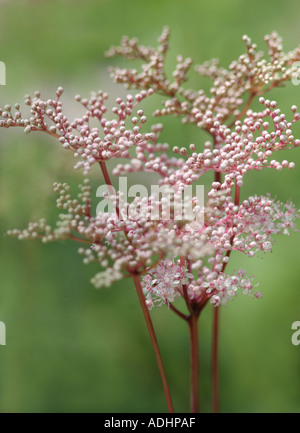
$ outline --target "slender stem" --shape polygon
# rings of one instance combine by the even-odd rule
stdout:
[[[183,313],[176,308],[176,307],[171,304],[169,306],[172,311],[180,317],[186,321],[188,321],[188,316]]]
[[[216,170],[215,175],[215,182],[217,182],[221,183],[221,172],[217,172]]]
[[[182,285],[184,298],[188,309],[190,313],[188,317],[189,332],[190,338],[190,401],[191,413],[198,413],[199,409],[199,353],[198,330],[198,319],[200,310],[196,311],[193,307],[191,303],[188,295],[187,286],[184,284]],[[180,256],[180,265],[185,267],[185,257]]]
[[[190,313],[193,314],[193,311],[188,294],[187,287],[185,284],[182,284],[183,294],[186,305]],[[185,257],[181,256],[180,257],[180,265],[181,267],[185,267]]]
[[[239,205],[240,195],[240,188],[237,184],[235,187],[235,205],[239,206],[237,205]]]
[[[190,397],[191,413],[198,413],[199,409],[199,356],[198,333],[198,314],[193,313],[189,317],[188,325],[189,323],[190,342]]]
[[[218,358],[218,354],[219,320],[219,307],[214,307],[213,314],[213,332],[212,355],[212,399],[213,413],[219,413],[219,373]]]
[[[172,401],[169,387],[164,367],[159,348],[156,336],[148,309],[146,305],[145,299],[139,277],[140,276],[134,275],[133,278],[138,296],[147,327],[151,341],[153,347],[158,369],[159,371],[162,382],[166,400],[169,413],[174,413]]]
[[[232,128],[234,126],[235,122],[241,119],[246,114],[252,103],[256,95],[256,93],[255,92],[251,92],[247,101],[244,107],[237,117],[232,121],[228,127],[228,128]]]
[[[107,185],[113,186],[112,185],[107,169],[106,164],[104,161],[100,161],[99,163],[101,168],[104,179]]]
[[[113,195],[114,195],[114,191],[115,192],[111,182],[110,177],[107,170],[106,163],[103,161],[101,161],[99,162],[102,173],[110,194]],[[120,217],[120,210],[117,202],[116,205],[116,212],[119,219]]]

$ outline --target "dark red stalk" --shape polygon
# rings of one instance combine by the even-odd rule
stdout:
[[[145,299],[140,281],[139,276],[135,275],[133,278],[138,296],[139,300],[146,323],[149,334],[153,348],[156,360],[157,365],[160,375],[162,382],[166,400],[169,413],[174,413],[172,401],[169,387],[164,367],[159,348],[156,336],[148,309],[146,305]]]
[[[186,305],[188,309],[192,316],[193,312],[193,311],[189,298],[186,285],[184,283],[182,286],[183,291],[183,295],[185,300]],[[180,265],[181,267],[185,267],[185,257],[181,256],[180,257]]]
[[[218,351],[219,329],[219,307],[214,307],[213,316],[213,329],[212,352],[212,405],[213,413],[219,413],[219,380]]]
[[[102,173],[107,186],[108,186],[109,192],[112,196],[114,194],[114,190],[108,173],[105,161],[101,161],[99,162]],[[116,202],[116,212],[119,219],[120,217],[120,212],[118,204]]]
[[[194,313],[189,316],[188,325],[189,323],[190,345],[190,395],[191,413],[199,413],[199,355],[198,332],[198,319],[199,315],[194,312]]]
[[[188,295],[187,286],[182,284],[184,298],[188,309],[190,313],[187,320],[189,325],[190,345],[190,399],[191,413],[198,413],[199,409],[199,353],[198,330],[198,319],[200,311],[194,308],[190,300]],[[180,259],[180,265],[185,267],[185,257],[181,256]],[[189,268],[189,264],[187,260],[188,269]]]
[[[218,413],[219,409],[219,374],[218,367],[219,369],[218,362],[218,351],[219,331],[218,333],[219,325],[219,308],[214,306],[213,311],[213,323],[212,346],[212,405],[213,413]],[[221,173],[216,171],[215,174],[215,182],[221,183],[222,179],[221,178]]]

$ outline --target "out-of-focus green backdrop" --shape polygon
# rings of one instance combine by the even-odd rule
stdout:
[[[67,181],[75,185],[82,175],[73,171],[74,158],[50,138],[42,135],[25,135],[22,131],[0,130],[0,155],[1,183],[0,318],[7,326],[7,346],[0,346],[0,412],[161,412],[167,410],[152,351],[135,292],[128,280],[97,292],[88,282],[98,268],[83,265],[75,244],[64,242],[47,245],[34,241],[20,242],[5,235],[6,229],[26,226],[27,222],[45,216],[55,222],[55,194],[51,191],[54,180]],[[46,98],[54,96],[58,84],[66,88],[63,100],[71,117],[80,111],[72,99],[77,92],[88,97],[90,90],[105,89],[114,98],[125,90],[112,83],[107,68],[112,61],[104,58],[104,52],[110,45],[118,43],[122,35],[137,36],[145,44],[154,44],[164,25],[169,25],[172,31],[170,57],[180,54],[192,57],[196,64],[218,56],[225,67],[244,50],[242,35],[247,34],[265,50],[263,36],[275,29],[283,36],[286,50],[292,49],[300,43],[299,27],[300,1],[188,0],[152,0],[147,2],[118,0],[20,1],[0,2],[0,59],[7,64],[7,86],[0,86],[0,105],[23,101],[23,95],[39,89]],[[221,311],[220,373],[221,377],[221,408],[223,412],[300,412],[300,348],[291,344],[292,322],[300,320],[299,233],[289,237],[279,237],[273,253],[252,260],[233,254],[230,269],[245,268],[250,275],[254,274],[264,296],[261,300],[237,299]],[[186,325],[164,307],[152,312],[177,411],[187,411],[189,406],[189,364],[188,331]],[[248,176],[242,195],[269,192],[283,200],[292,198],[299,206],[299,154],[296,149],[286,157],[298,163],[296,171],[266,171]],[[212,311],[209,305],[200,320],[201,382],[201,406],[203,411],[210,412],[210,364]],[[179,120],[167,119],[162,139],[173,145],[187,145],[201,140],[196,129],[182,126]],[[278,100],[280,107],[288,111],[292,104],[300,104],[300,87],[288,84],[286,88],[274,91],[271,97]],[[191,72],[191,85],[208,87],[207,83]],[[92,172],[93,183],[96,187],[102,181],[97,169]]]

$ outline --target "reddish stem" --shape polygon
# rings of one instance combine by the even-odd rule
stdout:
[[[183,294],[185,301],[187,307],[190,313],[193,314],[193,310],[191,304],[188,294],[187,287],[185,284],[182,284]],[[181,267],[185,267],[185,257],[181,256],[180,257],[180,265]]]
[[[180,317],[186,321],[188,321],[188,316],[183,313],[176,308],[176,307],[171,304],[169,306],[172,311]]]
[[[199,356],[198,333],[198,319],[199,315],[195,313],[190,315],[188,320],[190,337],[190,372],[191,370],[190,379],[190,395],[191,413],[199,413]]]
[[[235,187],[235,205],[237,206],[239,205],[240,195],[240,188],[237,184]]]
[[[114,191],[115,192],[110,179],[107,169],[105,161],[101,161],[99,162],[102,173],[110,194],[110,195],[114,195]],[[116,202],[116,212],[119,219],[120,217],[120,210],[118,205]]]
[[[155,355],[157,365],[160,375],[162,382],[166,400],[169,413],[174,413],[172,401],[169,387],[164,367],[157,340],[156,336],[152,322],[145,300],[139,276],[135,275],[133,278],[138,296],[147,327]]]
[[[235,124],[235,122],[241,119],[246,114],[252,103],[256,95],[256,93],[255,92],[251,92],[247,101],[244,107],[237,117],[232,121],[228,127],[228,128],[232,128]]]
[[[219,307],[214,307],[213,316],[213,331],[212,354],[212,399],[213,413],[219,413],[219,377],[218,358],[218,354],[219,320]]]
[[[215,175],[215,182],[217,182],[221,183],[221,172],[217,172],[216,170]]]
[[[212,346],[212,401],[213,413],[217,413],[219,409],[219,384],[218,363],[218,343],[219,337],[218,333],[219,321],[219,311],[217,306],[213,310],[213,323]],[[215,171],[215,182],[221,183],[222,179],[221,172]]]

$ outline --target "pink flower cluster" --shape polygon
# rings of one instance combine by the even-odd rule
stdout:
[[[77,199],[72,199],[68,184],[55,184],[54,189],[59,195],[57,206],[62,210],[56,228],[52,229],[43,219],[24,230],[10,230],[10,234],[22,239],[39,238],[46,242],[61,239],[70,239],[87,245],[78,250],[84,257],[84,263],[97,262],[102,269],[91,279],[95,287],[107,286],[126,276],[141,276],[147,304],[150,309],[155,304],[173,303],[175,298],[188,296],[189,302],[202,307],[209,300],[215,305],[223,304],[239,292],[260,298],[260,293],[253,293],[252,278],[245,277],[244,270],[230,276],[224,272],[232,251],[238,251],[252,257],[259,251],[271,251],[275,235],[281,232],[287,234],[296,228],[295,222],[300,214],[291,202],[282,204],[268,196],[252,196],[240,202],[240,190],[249,171],[271,168],[278,170],[295,168],[294,162],[275,158],[279,151],[292,149],[300,146],[300,140],[295,138],[292,129],[300,114],[294,104],[291,108],[291,114],[286,115],[279,109],[276,101],[265,99],[264,94],[291,79],[295,69],[293,64],[300,59],[300,48],[285,54],[282,50],[281,39],[274,33],[266,37],[270,58],[265,59],[248,37],[243,37],[247,50],[226,69],[220,68],[217,61],[207,62],[195,68],[198,73],[214,79],[209,95],[202,90],[191,90],[184,86],[193,61],[179,56],[171,79],[167,75],[165,65],[169,36],[168,30],[164,29],[157,49],[140,46],[137,39],[123,38],[121,46],[111,48],[107,55],[119,55],[142,62],[141,70],[112,68],[111,72],[116,82],[124,83],[128,88],[139,89],[135,95],[127,95],[126,99],[117,98],[111,118],[107,119],[105,102],[109,96],[101,90],[89,99],[75,98],[84,108],[83,116],[70,121],[64,112],[61,99],[63,88],[58,88],[55,99],[42,100],[38,91],[33,99],[27,96],[25,102],[30,108],[30,116],[23,117],[18,103],[13,111],[9,105],[0,111],[0,127],[23,127],[26,133],[41,131],[54,136],[65,149],[70,150],[78,160],[75,166],[87,176],[92,165],[99,164],[108,189],[113,186],[105,164],[107,160],[121,158],[113,171],[113,176],[126,175],[133,172],[149,172],[158,174],[160,185],[172,187],[177,194],[182,194],[189,185],[195,185],[204,173],[213,173],[212,188],[208,191],[204,211],[204,224],[173,218],[171,213],[168,219],[150,220],[146,215],[153,205],[151,200],[143,199],[144,211],[136,218],[121,219],[117,202],[111,191],[109,197],[116,207],[116,216],[103,211],[91,216],[91,186],[86,178]],[[163,125],[158,123],[147,130],[144,111],[136,106],[155,93],[161,95],[163,107],[156,110],[154,116],[173,115],[207,132],[209,139],[203,143],[186,144],[181,148],[172,146],[172,155],[168,144],[158,142]],[[196,200],[192,197],[193,213],[203,212]],[[256,97],[261,107],[259,111],[253,111],[250,107]],[[163,198],[155,197],[157,209],[163,207]]]
[[[187,273],[186,268],[174,263],[173,259],[167,259],[158,264],[159,265],[143,277],[144,293],[145,293],[147,306],[151,309],[156,301],[160,306],[164,303],[171,303],[179,296],[183,296],[182,290],[182,286],[188,284],[189,278],[193,278],[192,273]]]

